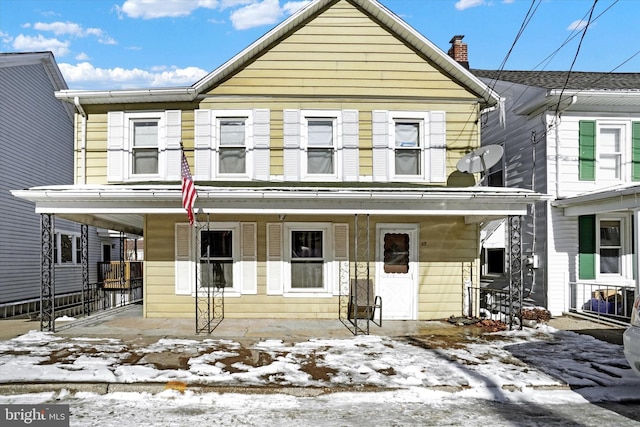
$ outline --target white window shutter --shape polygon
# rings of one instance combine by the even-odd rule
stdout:
[[[241,277],[242,277],[241,290],[242,294],[257,294],[257,245],[256,241],[257,237],[257,223],[240,223],[241,243],[241,264],[242,268]]]
[[[257,180],[269,181],[270,177],[270,109],[255,109],[253,112],[253,120],[254,170],[254,178]]]
[[[107,171],[108,181],[124,181],[125,157],[126,153],[124,144],[125,140],[125,123],[124,112],[108,112],[107,137]]]
[[[343,179],[346,181],[359,181],[359,175],[359,114],[358,110],[342,110],[342,124],[343,160]]]
[[[193,286],[194,282],[194,271],[195,267],[194,263],[193,250],[192,227],[187,223],[175,223],[175,295],[191,295],[192,291],[195,287]]]
[[[348,224],[333,224],[334,252],[334,259],[337,270],[333,290],[334,295],[340,295],[340,288],[342,288],[344,294],[348,294],[349,290],[349,229]]]
[[[166,133],[165,138],[166,143],[165,147],[166,153],[166,180],[181,180],[181,149],[180,144],[182,135],[181,134],[181,126],[182,110],[167,110],[165,113]]]
[[[284,148],[283,152],[284,176],[284,181],[300,181],[300,168],[301,158],[300,143],[301,137],[300,132],[301,124],[300,110],[284,110],[284,127],[283,142]]]
[[[284,271],[282,232],[282,223],[267,223],[267,295],[283,295]]]
[[[430,177],[430,182],[446,182],[446,176],[446,113],[443,111],[432,111],[430,114],[429,126],[430,130],[429,139]]]
[[[373,156],[373,181],[384,182],[389,181],[389,164],[390,148],[389,126],[388,111],[377,110],[372,112],[372,134]]]
[[[212,176],[212,160],[213,154],[212,149],[213,145],[212,136],[212,117],[211,110],[201,109],[194,111],[194,169],[193,174],[194,180],[210,181]]]

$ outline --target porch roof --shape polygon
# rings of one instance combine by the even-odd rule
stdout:
[[[546,195],[523,189],[484,187],[431,187],[413,184],[390,184],[356,183],[330,184],[325,183],[297,185],[293,183],[232,183],[228,185],[213,184],[196,184],[198,196],[195,206],[196,212],[215,214],[268,214],[335,215],[342,214],[464,216],[467,222],[478,222],[511,215],[525,215],[529,205],[536,201],[546,199]],[[181,201],[181,187],[178,183],[165,185],[136,184],[122,185],[50,186],[11,191],[14,196],[35,203],[35,213],[47,213],[91,225],[142,235],[144,214],[185,214]]]
[[[631,184],[625,184],[566,198],[553,201],[551,205],[555,207],[562,208],[565,216],[574,216],[621,211],[628,211],[640,209],[640,183],[633,183]]]

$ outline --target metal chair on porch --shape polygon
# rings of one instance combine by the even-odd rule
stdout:
[[[373,284],[371,279],[351,279],[348,309],[348,318],[352,321],[359,319],[364,319],[368,321],[372,321],[378,326],[382,327],[382,300],[380,296],[375,296]],[[375,320],[376,308],[378,311],[378,321]]]

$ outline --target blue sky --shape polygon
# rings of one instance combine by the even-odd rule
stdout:
[[[145,87],[189,86],[231,58],[308,2],[297,0],[0,0],[0,52],[17,52],[52,50],[70,89],[111,89]],[[580,47],[573,71],[640,72],[640,0],[598,0],[594,7],[594,0],[379,0],[382,4],[395,13],[446,53],[452,35],[461,34],[468,45],[471,68],[498,69],[503,65],[507,70],[569,70]],[[593,7],[592,23],[583,31]]]

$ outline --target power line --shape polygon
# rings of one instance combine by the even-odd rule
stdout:
[[[583,41],[589,27],[592,22],[592,16],[598,0],[594,0],[594,2],[589,14],[589,18],[586,25],[583,30],[579,43],[568,73],[567,74],[565,82],[559,96],[558,103],[556,107],[555,115],[557,116],[559,111],[562,98],[562,96],[567,86],[574,66],[579,54],[581,47]]]

